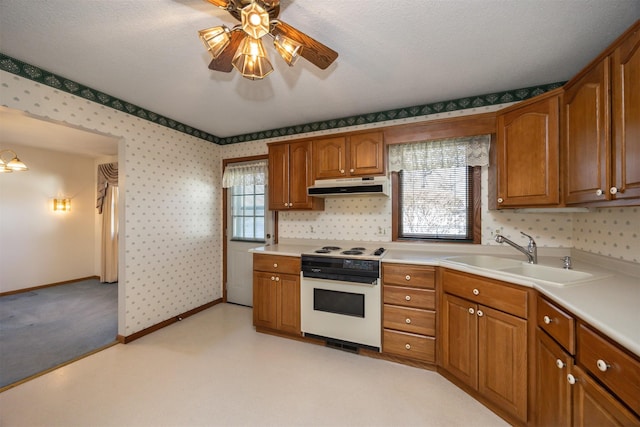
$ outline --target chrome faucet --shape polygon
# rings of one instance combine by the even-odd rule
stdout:
[[[521,232],[521,234],[529,239],[527,249],[519,245],[499,234],[496,234],[495,239],[496,243],[506,243],[518,250],[526,255],[530,264],[537,264],[537,246],[533,238],[525,233]]]

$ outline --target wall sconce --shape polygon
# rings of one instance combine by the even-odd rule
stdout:
[[[67,212],[71,210],[71,208],[70,199],[66,198],[64,199],[53,199],[53,211],[56,212]]]

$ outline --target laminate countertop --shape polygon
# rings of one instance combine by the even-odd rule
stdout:
[[[539,248],[539,265],[562,266],[561,258],[565,255],[572,255],[573,271],[584,271],[593,274],[591,279],[564,286],[553,285],[547,282],[514,275],[490,268],[482,268],[456,261],[458,257],[477,254],[492,255],[513,260],[524,261],[524,256],[485,245],[464,246],[447,246],[442,249],[417,250],[404,248],[398,245],[377,242],[378,246],[390,246],[380,261],[384,263],[400,263],[443,267],[533,288],[590,324],[633,353],[640,357],[640,265],[579,251]],[[288,256],[299,256],[304,253],[310,253],[321,245],[304,243],[284,243],[276,245],[254,248],[249,252]]]

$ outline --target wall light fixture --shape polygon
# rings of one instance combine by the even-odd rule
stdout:
[[[53,199],[53,211],[58,212],[67,212],[71,210],[70,198],[65,198],[63,199]]]
[[[27,166],[23,162],[18,159],[17,154],[12,150],[7,149],[3,150],[0,150],[0,173],[11,173],[15,171],[24,171],[28,170]],[[3,158],[4,154],[8,154],[12,157],[7,157]]]

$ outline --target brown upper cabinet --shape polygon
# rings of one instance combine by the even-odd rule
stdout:
[[[507,208],[541,206],[558,206],[560,202],[559,164],[560,140],[560,129],[559,125],[561,89],[557,89],[500,111],[497,117],[497,132],[493,155],[496,164],[491,173],[498,175],[492,178],[496,184],[493,188],[497,194],[490,196],[490,206],[500,208]]]
[[[364,133],[320,139],[313,141],[313,154],[315,169],[315,179],[324,179],[379,175],[384,174],[385,169],[384,154],[384,140],[382,131]]]
[[[565,202],[569,205],[579,205],[604,206],[637,204],[640,197],[640,21],[638,21],[605,52],[565,86],[562,134],[565,159]]]
[[[324,210],[324,199],[307,196],[307,187],[313,185],[313,175],[312,146],[311,141],[296,142],[280,144],[270,144],[268,148],[269,154],[269,175],[268,180],[269,210]]]

